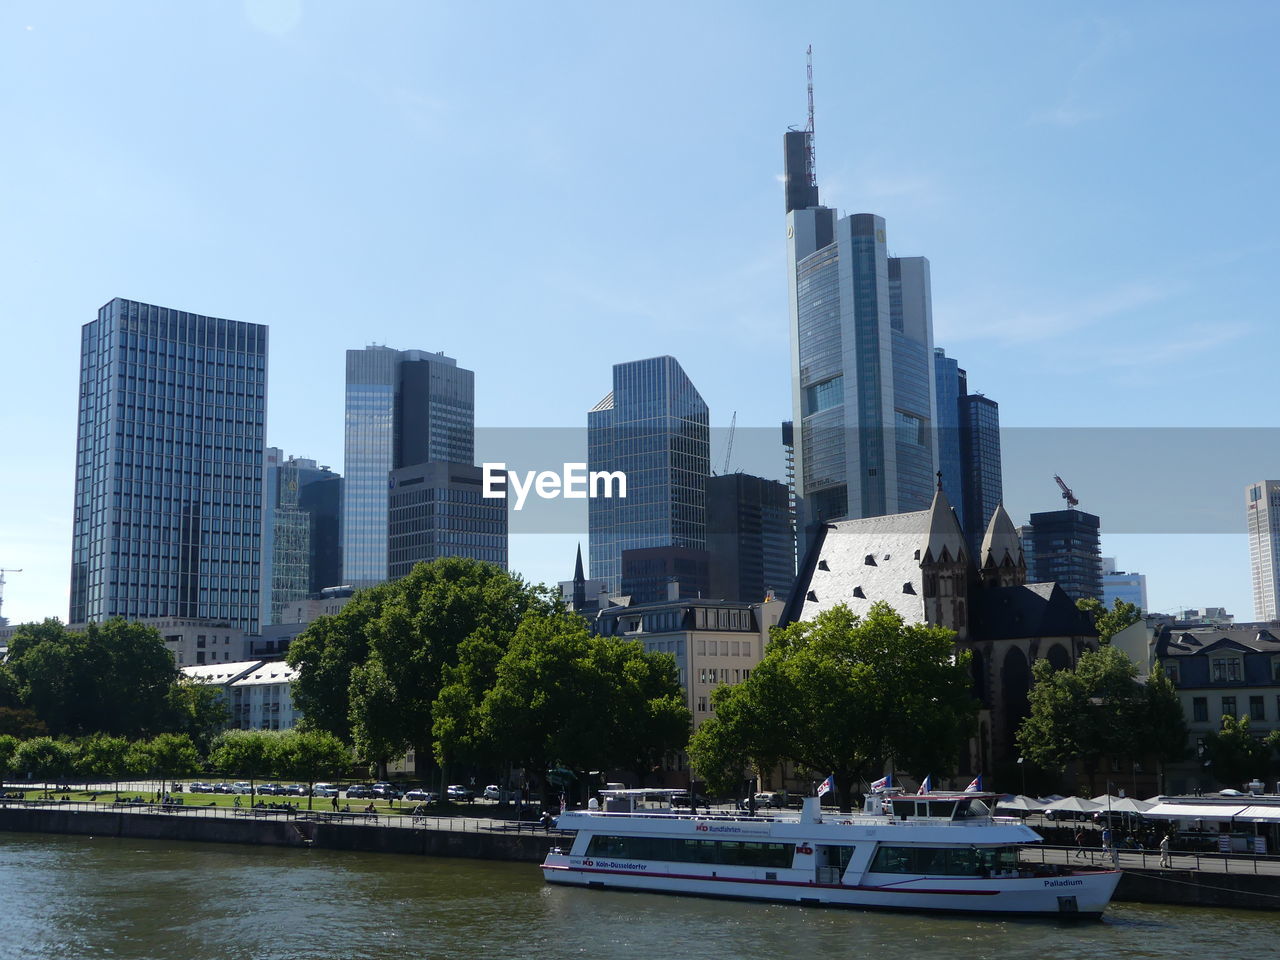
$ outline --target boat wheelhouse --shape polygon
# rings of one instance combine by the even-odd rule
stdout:
[[[541,867],[549,883],[605,888],[836,906],[991,914],[1099,916],[1110,900],[1120,876],[1116,870],[1022,863],[1019,850],[1042,839],[1021,821],[993,817],[987,794],[868,795],[863,812],[853,815],[821,810],[818,798],[806,798],[798,815],[699,814],[670,806],[675,790],[604,790],[602,807],[562,814],[559,828],[577,833],[569,850],[552,849]]]

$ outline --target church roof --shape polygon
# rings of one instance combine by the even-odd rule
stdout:
[[[939,562],[944,560],[965,562],[969,559],[967,547],[962,528],[939,481],[930,509],[926,512],[929,518],[928,539],[922,558]]]
[[[982,541],[978,562],[984,569],[989,565],[999,568],[1007,562],[1016,567],[1025,564],[1022,542],[1012,521],[1002,504],[999,504],[988,525]]]
[[[1003,640],[1036,637],[1081,636],[1096,636],[1096,631],[1089,616],[1078,609],[1068,594],[1056,583],[1036,583],[1007,587],[990,587],[972,592],[970,637],[981,640]]]

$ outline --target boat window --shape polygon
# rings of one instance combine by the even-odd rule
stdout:
[[[975,797],[958,800],[958,808],[955,819],[970,818],[984,818],[992,815],[989,807],[980,799]]]
[[[954,816],[956,808],[956,801],[943,801],[935,800],[929,802],[928,807],[930,817],[940,818],[950,820]]]
[[[914,798],[896,798],[892,800],[892,811],[894,816],[901,818],[908,818],[916,816],[916,804]]]
[[[987,848],[958,847],[891,846],[883,845],[876,852],[870,868],[871,872],[942,876],[989,876],[995,873],[1016,871],[1018,867],[1018,849],[1014,847]]]
[[[592,837],[586,852],[586,856],[625,858],[640,860],[790,868],[794,857],[794,844],[736,841],[721,841],[686,838],[646,837],[629,837],[598,835]]]

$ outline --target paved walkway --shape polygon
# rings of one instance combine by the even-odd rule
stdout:
[[[1222,854],[1171,852],[1171,868],[1161,868],[1159,851],[1118,851],[1118,866],[1122,869],[1197,871],[1209,873],[1236,873],[1280,876],[1280,857],[1270,856],[1220,855]],[[1073,865],[1109,866],[1112,862],[1099,848],[1084,848],[1082,857],[1077,849],[1047,846],[1032,846],[1023,849],[1022,860]]]

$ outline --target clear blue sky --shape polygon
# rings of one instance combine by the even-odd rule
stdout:
[[[8,3],[0,9],[0,268],[4,295],[0,417],[0,566],[25,568],[9,577],[4,612],[15,620],[66,615],[79,329],[114,295],[271,326],[269,443],[342,469],[343,351],[373,342],[446,352],[476,372],[479,427],[584,426],[586,410],[608,391],[611,363],[669,352],[679,359],[712,408],[713,423],[769,436],[790,412],[781,160],[781,132],[805,121],[804,48],[813,43],[817,93],[817,167],[824,200],[844,211],[883,214],[893,253],[931,259],[936,340],[968,370],[972,387],[1000,401],[1003,423],[1051,454],[1007,465],[1013,519],[1061,504],[1050,477],[1060,471],[1109,532],[1103,551],[1148,574],[1153,609],[1214,604],[1251,617],[1242,488],[1249,479],[1280,476],[1274,397],[1277,123],[1279,6],[1266,3],[573,4],[380,2]],[[575,535],[517,536],[511,566],[535,580],[568,577]],[[1137,427],[1058,447],[1060,427]]]

